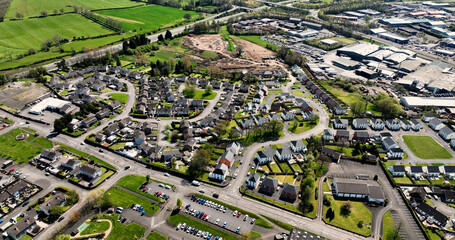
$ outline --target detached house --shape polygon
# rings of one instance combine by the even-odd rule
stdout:
[[[347,129],[348,125],[348,121],[347,119],[335,118],[333,121],[333,127],[336,129]]]
[[[271,178],[267,176],[268,177],[265,177],[260,186],[259,192],[269,195],[273,195],[275,192],[278,186],[278,180],[273,178]]]
[[[423,168],[422,166],[411,166],[410,165],[409,170],[410,168],[409,173],[412,177],[416,179],[420,179],[424,173]]]
[[[218,163],[222,163],[229,167],[231,167],[235,160],[234,158],[234,154],[230,151],[225,151],[220,157],[218,160]]]
[[[442,129],[445,126],[439,119],[435,118],[434,118],[429,121],[429,127],[433,129],[434,131],[438,131]]]
[[[382,144],[384,148],[384,149],[389,150],[393,148],[399,148],[398,144],[390,137],[387,137],[382,140]]]
[[[440,173],[441,175],[440,167],[438,166],[427,166],[427,176],[433,178],[439,178]]]
[[[307,149],[306,145],[305,144],[302,140],[297,140],[295,141],[291,141],[290,143],[290,147],[293,152],[301,152],[306,153]]]
[[[335,137],[335,140],[338,141],[349,141],[350,135],[349,131],[343,130],[337,130]]]
[[[421,119],[423,122],[427,123],[431,120],[437,117],[433,114],[431,113],[427,113],[429,114],[424,114]]]
[[[410,122],[405,119],[402,119],[401,122],[401,127],[403,131],[408,131],[410,130],[412,126]]]
[[[50,211],[53,207],[64,204],[66,200],[66,197],[64,193],[58,192],[57,194],[53,195],[50,199],[39,206],[40,211],[46,215],[48,216],[50,215]]]
[[[421,126],[420,122],[416,119],[414,119],[414,118],[410,120],[411,125],[411,129],[415,131],[420,131],[421,127]]]
[[[276,153],[275,154],[278,160],[283,161],[287,161],[291,159],[292,158],[292,154],[291,150],[287,147],[284,147],[276,149]]]
[[[6,230],[6,232],[9,238],[14,240],[18,240],[25,236],[27,232],[31,229],[36,226],[36,222],[35,218],[30,216],[27,216],[20,220],[14,225],[10,227]]]
[[[357,118],[353,120],[352,124],[354,129],[360,130],[364,130],[367,129],[368,125],[368,120],[363,118]]]
[[[226,148],[226,151],[230,151],[235,155],[239,154],[240,148],[240,144],[236,142],[231,142],[233,143],[228,144]]]
[[[440,137],[446,141],[451,141],[449,140],[455,139],[455,134],[449,127],[445,126],[439,130],[439,133],[438,133]]]
[[[290,112],[283,112],[281,113],[281,117],[282,117],[284,121],[292,121],[294,118],[294,113]]]
[[[257,186],[260,180],[260,175],[257,173],[252,173],[246,180],[246,185],[247,183],[248,188],[255,189]]]
[[[383,130],[385,126],[384,121],[381,119],[376,119],[372,118],[370,121],[370,125],[371,129],[379,131],[377,130]]]
[[[88,177],[92,179],[96,178],[97,177],[101,176],[101,169],[97,167],[85,164],[86,165],[82,165],[79,171],[79,173]]]
[[[361,131],[358,131],[354,132],[353,140],[354,139],[361,142],[367,142],[370,138],[369,134],[367,133],[369,132]]]
[[[450,166],[446,165],[444,166],[443,167],[443,172],[445,176],[446,177],[452,180],[455,180],[455,166]]]
[[[393,177],[401,177],[405,176],[405,167],[402,165],[391,165],[390,167],[389,165],[389,170],[391,173]]]
[[[394,131],[399,131],[401,129],[401,125],[399,120],[395,119],[387,119],[386,121],[386,125],[389,130]]]
[[[268,163],[273,161],[273,158],[275,154],[275,149],[274,149],[269,146],[264,150],[257,152],[256,158],[258,162],[259,165],[263,165],[268,164]]]
[[[283,201],[293,202],[297,199],[300,188],[300,186],[293,185],[288,183],[287,182],[284,186],[280,196],[280,199],[285,200]]]
[[[400,148],[393,148],[389,149],[386,155],[388,159],[402,159],[404,154],[404,151]]]
[[[209,174],[208,178],[217,181],[224,181],[229,171],[228,166],[222,163],[218,163],[215,168],[214,171]]]
[[[333,141],[334,139],[334,134],[332,133],[330,129],[324,129],[322,137],[323,141]]]

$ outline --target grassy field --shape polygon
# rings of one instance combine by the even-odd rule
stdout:
[[[452,158],[451,154],[434,140],[434,139],[428,136],[414,136],[406,135],[402,137],[406,144],[417,157],[424,159],[448,159]]]
[[[179,224],[180,223],[185,223],[188,225],[196,228],[203,231],[207,231],[211,233],[215,236],[219,236],[223,238],[224,239],[230,240],[234,240],[238,239],[238,238],[225,232],[218,229],[219,228],[214,228],[199,221],[181,214],[177,214],[175,215],[171,215],[168,220],[169,222],[175,226]]]
[[[341,42],[345,44],[351,44],[356,43],[356,41],[351,39],[345,38],[335,38],[332,40],[335,40]]]
[[[0,36],[0,49],[4,47],[9,48],[26,51],[32,48],[38,50],[41,48],[41,44],[47,39],[52,39],[54,35],[58,35],[63,38],[71,39],[74,37],[80,37],[97,36],[111,33],[113,32],[77,14],[65,14],[65,15],[42,18],[27,19],[18,21],[9,21],[0,23],[0,32],[3,32]]]
[[[151,194],[142,191],[138,188],[146,181],[146,178],[142,176],[132,175],[128,175],[119,180],[116,184],[117,185],[139,194],[146,197],[158,202],[162,201],[160,200],[162,199]]]
[[[161,27],[179,22],[184,20],[183,17],[186,13],[190,13],[194,18],[198,13],[190,11],[185,11],[175,8],[168,7],[156,5],[148,5],[134,8],[97,11],[97,13],[103,16],[110,17],[119,22],[122,23],[123,27],[128,31],[135,29],[139,31],[141,29],[145,31],[152,31],[156,30]]]
[[[20,164],[24,164],[34,157],[41,153],[43,149],[30,143],[26,141],[16,141],[15,137],[9,134],[4,135],[0,136],[0,156],[4,158],[12,160]]]
[[[110,98],[114,100],[117,100],[125,104],[128,100],[128,94],[122,93],[112,93],[108,95],[110,96]]]
[[[396,228],[394,221],[390,212],[391,211],[387,211],[383,218],[383,239],[386,240],[399,240],[401,239],[399,235],[395,236],[394,235]]]
[[[0,70],[11,69],[30,65],[35,63],[44,61],[47,60],[67,55],[70,53],[50,52],[39,52],[33,55],[29,55],[29,56],[12,61],[10,61],[9,54],[8,52],[5,56],[3,53],[8,47],[2,46],[0,46]],[[10,54],[14,58],[18,54],[24,53],[26,51],[23,49],[16,49]]]
[[[81,234],[82,236],[96,233],[100,233],[105,231],[109,229],[110,224],[109,223],[105,221],[100,221],[102,222],[88,222],[89,226],[82,231]]]
[[[196,89],[194,94],[193,96],[187,95],[184,94],[186,98],[196,99],[200,99],[211,100],[215,98],[217,94],[216,92],[213,92],[207,95],[204,90],[198,90]]]
[[[145,228],[144,227],[134,223],[129,223],[131,224],[126,225],[117,221],[119,216],[118,214],[108,215],[103,215],[105,214],[101,215],[97,215],[98,219],[107,219],[111,221],[113,226],[113,227],[109,235],[106,239],[109,240],[125,240],[138,239],[142,237],[145,232]]]
[[[52,141],[49,140],[43,137],[39,137],[32,141],[34,142],[31,142],[42,147],[48,149],[53,147],[53,145]]]
[[[62,9],[66,12],[74,12],[73,8],[68,6],[71,5],[83,6],[91,10],[100,9],[117,8],[141,5],[141,3],[128,0],[95,0],[97,1],[89,0],[13,0],[10,5],[6,14],[5,18],[7,19],[16,18],[16,13],[18,12],[22,14],[26,18],[30,16],[39,16],[41,11],[46,11],[52,15],[54,10],[58,10],[60,14],[60,9]]]
[[[158,233],[154,232],[150,233],[147,237],[146,240],[167,240],[167,237]]]
[[[405,176],[403,177],[395,177],[393,178],[397,184],[409,184],[409,185],[413,184],[410,178],[409,178]]]
[[[159,206],[145,199],[129,193],[117,188],[113,187],[106,192],[106,194],[108,194],[114,205],[123,207],[127,208],[136,203],[142,205],[146,214],[150,214],[151,215],[155,213],[159,210]]]
[[[299,126],[294,130],[292,130],[293,126],[288,127],[288,130],[295,134],[299,134],[307,131],[313,128],[319,123],[319,119],[315,120],[317,121],[306,121],[308,122],[299,123]],[[303,126],[300,126],[301,123]],[[292,125],[292,123],[290,124]]]
[[[329,207],[324,206],[324,220],[328,223],[335,226],[355,232],[362,235],[367,236],[371,233],[371,229],[366,226],[359,228],[358,225],[359,221],[363,221],[363,224],[371,225],[372,213],[364,206],[362,202],[356,202],[352,201],[351,204],[352,205],[351,212],[347,217],[340,215],[340,209],[342,205],[345,201],[335,200],[331,197],[329,197],[331,200],[331,204],[330,208],[335,212],[335,218],[331,221],[325,217]]]
[[[261,47],[266,47],[268,45],[272,46],[274,50],[278,49],[279,47],[259,38],[262,36],[256,35],[244,35],[242,36],[236,36],[232,38],[238,38],[249,41],[258,45],[263,46]]]

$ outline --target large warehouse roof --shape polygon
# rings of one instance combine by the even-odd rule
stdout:
[[[379,46],[374,44],[365,43],[361,43],[363,44],[353,45],[347,46],[339,49],[338,51],[346,54],[349,55],[349,53],[352,53],[363,56],[364,57],[378,50],[379,48]]]
[[[407,107],[423,107],[427,106],[434,107],[446,107],[448,108],[455,107],[455,98],[435,98],[415,97],[403,97],[401,98],[400,99],[400,103]]]
[[[46,98],[32,107],[29,111],[29,113],[36,114],[40,114],[40,113],[48,108],[58,109],[62,108],[65,104],[71,104],[69,103],[71,102],[62,100],[55,98]]]

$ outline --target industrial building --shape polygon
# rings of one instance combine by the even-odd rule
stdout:
[[[439,54],[447,56],[454,56],[455,54],[455,52],[441,49],[438,49],[434,51],[438,54]]]
[[[410,108],[414,108],[433,107],[447,108],[451,108],[455,107],[455,98],[439,98],[417,97],[403,97],[401,98],[400,99],[400,103],[404,106]]]
[[[305,27],[317,30],[322,30],[323,28],[323,26],[319,24],[309,22],[305,21],[303,21],[300,23],[302,26],[306,26]]]
[[[387,32],[383,32],[385,33],[379,33],[378,36],[384,39],[392,41],[398,43],[403,44],[407,44],[409,41],[409,39]]]
[[[379,23],[391,26],[404,26],[413,24],[412,22],[408,20],[400,19],[392,18],[394,19],[381,19],[380,18]]]
[[[381,15],[381,13],[375,10],[369,9],[360,9],[362,10],[358,10],[356,11],[367,15],[376,16]]]
[[[70,113],[77,108],[68,101],[62,100],[55,98],[46,98],[32,107],[29,111],[29,113],[38,115],[42,113],[42,112],[46,110],[55,111],[65,114]]]
[[[332,64],[335,66],[348,70],[352,70],[356,69],[361,65],[357,62],[346,58],[342,58],[340,57],[333,60],[332,59]]]
[[[360,44],[347,46],[337,50],[337,55],[345,55],[351,57],[351,59],[360,61],[370,54],[378,50],[379,46],[374,44],[364,43]]]
[[[331,46],[341,43],[337,41],[332,39],[326,39],[319,41],[323,44],[330,46]]]
[[[378,35],[376,34],[387,32],[387,30],[383,28],[376,28],[374,29],[370,29],[370,32],[373,34]]]

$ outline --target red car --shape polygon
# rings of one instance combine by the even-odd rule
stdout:
[[[9,170],[8,173],[8,174],[14,171],[16,169],[13,168]]]
[[[238,212],[237,217],[239,218],[240,217],[242,213],[240,212]]]
[[[203,219],[205,219],[207,216],[207,214],[204,214],[202,218]]]

